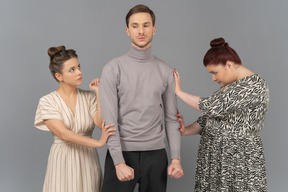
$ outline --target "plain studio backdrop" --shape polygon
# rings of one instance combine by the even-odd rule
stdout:
[[[288,168],[287,164],[288,160],[287,148],[288,144],[287,115],[288,101],[287,74],[288,26],[287,22],[288,14],[288,2],[284,0],[198,0],[151,0],[147,1],[117,0],[51,0],[47,1],[31,0],[0,0],[0,50],[1,68],[0,73],[1,95],[0,164],[0,192],[40,192],[42,188],[50,146],[54,142],[51,133],[38,130],[33,125],[36,109],[40,97],[57,89],[58,85],[49,72],[49,58],[47,54],[47,49],[52,46],[64,45],[77,51],[83,72],[83,80],[82,89],[89,89],[89,83],[93,78],[100,77],[103,66],[114,57],[125,54],[130,48],[130,40],[125,33],[125,15],[131,7],[139,3],[147,4],[156,13],[156,32],[152,44],[153,53],[177,69],[181,75],[183,91],[200,96],[208,96],[219,88],[218,84],[211,81],[211,76],[206,70],[202,63],[203,56],[209,48],[209,42],[214,38],[223,37],[239,54],[244,66],[259,74],[268,82],[270,89],[270,104],[264,127],[261,133],[265,150],[268,186],[268,191],[277,192],[287,191]],[[185,176],[177,180],[168,178],[168,192],[184,192],[193,191],[197,153],[200,136],[187,136],[182,138],[182,145],[181,154]],[[178,106],[187,124],[194,122],[201,114],[186,105],[178,99]],[[106,147],[98,150],[102,168],[103,168],[106,151]],[[97,128],[92,137],[99,138],[100,132]]]

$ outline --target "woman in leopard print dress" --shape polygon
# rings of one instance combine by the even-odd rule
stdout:
[[[182,91],[179,73],[175,69],[174,73],[175,79],[175,92],[178,97],[186,103],[204,114],[194,123],[185,127],[183,117],[178,114],[181,125],[179,129],[182,135],[190,135],[201,134],[201,138],[199,147],[195,181],[195,192],[202,192],[215,191],[228,192],[267,191],[266,180],[264,152],[259,132],[263,127],[265,117],[267,110],[269,99],[269,92],[267,84],[264,79],[243,66],[239,57],[235,51],[228,45],[222,37],[211,41],[211,47],[207,52],[203,60],[206,68],[211,75],[213,80],[220,84],[221,88],[208,97],[200,97],[188,94]]]

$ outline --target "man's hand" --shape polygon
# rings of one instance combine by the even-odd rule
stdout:
[[[122,163],[115,165],[115,166],[117,178],[121,181],[129,181],[134,179],[134,169],[128,166],[124,163]]]
[[[168,168],[168,174],[171,178],[175,178],[176,179],[181,178],[184,174],[181,164],[179,159],[172,159],[172,161],[169,167]]]

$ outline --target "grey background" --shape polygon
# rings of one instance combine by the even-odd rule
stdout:
[[[224,37],[239,54],[244,65],[267,80],[270,87],[270,106],[263,131],[261,132],[266,156],[268,185],[269,191],[278,192],[287,190],[288,167],[287,140],[287,128],[286,124],[288,91],[286,86],[288,69],[287,64],[288,37],[287,12],[288,2],[284,0],[203,0],[199,1],[185,0],[153,0],[149,1],[113,0],[51,0],[47,1],[31,0],[0,0],[0,56],[1,60],[0,81],[1,85],[0,138],[0,192],[41,192],[46,169],[47,160],[50,147],[53,141],[50,133],[38,130],[33,125],[35,111],[40,97],[58,88],[57,84],[50,74],[48,67],[49,59],[46,50],[51,46],[64,45],[68,48],[73,48],[77,50],[83,71],[83,84],[80,88],[87,89],[90,80],[96,77],[100,77],[103,66],[110,60],[127,52],[130,47],[130,39],[126,36],[124,18],[128,10],[137,3],[144,3],[151,7],[156,15],[156,33],[152,45],[154,54],[166,61],[178,70],[182,76],[183,88],[187,92],[206,97],[219,87],[216,83],[211,81],[211,77],[203,66],[202,59],[209,46],[210,40],[220,36]],[[180,191],[184,192],[193,190],[199,136],[182,137],[182,160],[185,176],[178,180],[168,179],[168,192]],[[200,114],[189,107],[179,100],[178,104],[187,124],[194,122]],[[106,148],[98,149],[102,168],[104,163]],[[100,133],[97,129],[93,137],[98,138]]]

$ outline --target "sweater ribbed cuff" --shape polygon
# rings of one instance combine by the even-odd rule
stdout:
[[[178,151],[173,151],[169,152],[171,153],[171,159],[179,159],[180,160],[181,159],[180,154],[180,150]]]
[[[116,165],[121,163],[125,163],[124,157],[123,156],[122,151],[118,152],[113,152],[112,154],[110,150],[110,152],[111,156],[113,160],[115,166]]]

